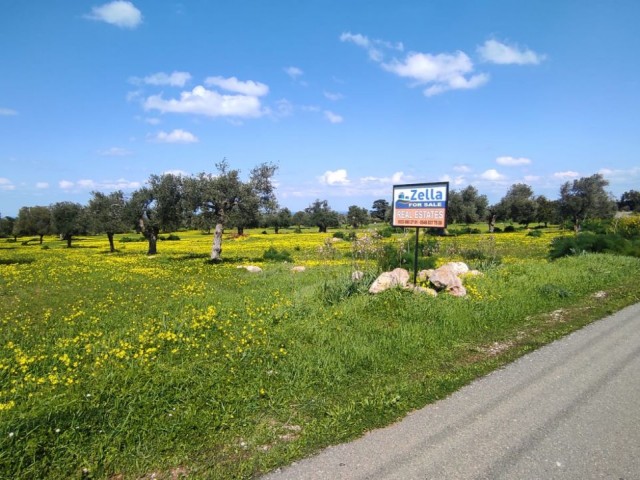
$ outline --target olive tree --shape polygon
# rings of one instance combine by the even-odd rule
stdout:
[[[211,256],[211,260],[215,262],[221,261],[222,245],[222,236],[224,228],[231,220],[238,228],[242,228],[250,221],[258,217],[259,213],[273,207],[275,203],[274,187],[271,180],[278,167],[264,163],[251,170],[249,180],[245,182],[240,177],[240,171],[236,169],[230,169],[227,160],[223,159],[220,163],[216,164],[217,174],[203,173],[185,179],[185,194],[189,208],[198,213],[206,211],[211,214],[215,222],[215,228]]]
[[[85,233],[88,229],[88,218],[84,207],[77,203],[65,201],[53,204],[50,208],[51,212],[52,226],[54,231],[60,235],[61,239],[66,240],[68,248],[72,247],[72,236]]]
[[[566,218],[570,218],[573,224],[574,230],[578,234],[583,222],[588,218],[597,218],[604,219],[611,218],[615,215],[616,209],[616,202],[604,189],[610,183],[600,174],[595,174],[589,177],[583,177],[572,182],[567,182],[561,186],[560,191],[559,207],[562,215]]]
[[[126,221],[126,201],[122,191],[116,191],[109,194],[95,192],[91,192],[92,197],[89,201],[87,208],[93,229],[97,233],[106,233],[109,243],[111,253],[115,252],[114,239],[115,233],[126,231],[128,228]]]

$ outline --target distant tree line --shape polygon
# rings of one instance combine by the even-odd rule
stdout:
[[[146,185],[127,196],[121,191],[106,193],[93,191],[87,205],[70,202],[60,202],[47,206],[22,207],[16,218],[0,216],[0,236],[37,236],[41,244],[45,235],[57,234],[71,246],[73,237],[82,234],[107,234],[111,252],[115,250],[114,235],[134,230],[144,236],[148,243],[148,254],[155,254],[160,233],[188,229],[199,229],[206,233],[214,231],[211,254],[213,262],[221,259],[223,229],[234,228],[240,236],[246,228],[273,228],[276,234],[282,227],[316,227],[321,233],[345,223],[356,229],[372,222],[390,222],[393,206],[385,199],[374,200],[371,210],[352,204],[344,215],[331,208],[327,200],[316,200],[303,210],[294,213],[278,205],[272,180],[277,168],[271,164],[261,164],[251,170],[247,180],[242,180],[239,170],[230,168],[226,159],[216,165],[216,172],[185,176],[171,174],[151,175]],[[447,219],[449,224],[470,224],[487,221],[489,231],[493,231],[497,222],[511,222],[526,226],[535,222],[545,224],[570,222],[577,233],[586,220],[611,218],[617,210],[640,212],[640,192],[633,190],[625,192],[617,202],[605,189],[609,183],[599,174],[567,182],[561,186],[558,199],[550,200],[542,195],[535,195],[531,187],[522,183],[512,185],[502,199],[493,205],[473,186],[449,192]]]

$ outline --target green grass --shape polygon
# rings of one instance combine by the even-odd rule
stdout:
[[[337,442],[353,439],[369,429],[388,424],[412,410],[449,394],[475,378],[582,325],[640,300],[640,287],[629,281],[640,273],[639,259],[607,255],[584,255],[548,262],[544,256],[555,233],[547,232],[537,239],[520,232],[490,236],[472,235],[441,239],[437,262],[460,258],[469,249],[498,256],[502,262],[489,265],[484,276],[465,280],[470,295],[465,298],[420,296],[395,289],[373,297],[350,282],[349,242],[337,243],[331,259],[317,256],[328,235],[283,233],[224,240],[222,265],[206,263],[211,238],[194,232],[179,232],[180,241],[160,243],[158,256],[148,259],[144,243],[121,243],[117,254],[107,254],[106,239],[81,238],[71,250],[48,238],[49,251],[33,245],[0,244],[0,460],[0,478],[140,478],[155,472],[158,478],[250,478]],[[261,263],[264,272],[255,275],[235,267],[260,260],[269,248],[292,253],[294,263]],[[307,265],[305,273],[290,272],[293,264]],[[607,291],[605,298],[595,299],[594,292]],[[406,241],[398,234],[391,241]]]

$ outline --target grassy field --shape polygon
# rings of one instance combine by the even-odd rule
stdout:
[[[380,242],[406,246],[413,241],[413,233],[370,242],[363,253],[361,242],[329,242],[329,234],[251,231],[244,237],[226,236],[223,245],[224,264],[207,263],[212,237],[198,232],[178,232],[179,241],[160,241],[157,256],[146,257],[146,242],[117,242],[119,251],[110,255],[106,237],[80,237],[70,250],[55,238],[46,238],[44,248],[35,242],[0,240],[0,478],[192,478],[250,478],[336,442],[347,441],[451,393],[474,378],[591,321],[640,300],[640,285],[629,280],[640,274],[640,259],[603,255],[581,255],[550,262],[545,259],[552,238],[566,233],[549,229],[536,238],[525,231],[432,238],[425,240],[438,265],[450,260],[465,260],[484,271],[484,276],[464,279],[470,295],[462,299],[443,295],[434,298],[396,290],[373,296],[366,293],[366,285],[353,285],[349,276],[356,267],[374,275]],[[269,247],[291,252],[293,263],[270,263],[261,258]],[[263,267],[263,273],[253,274],[236,267],[251,264]],[[308,267],[303,273],[291,272],[293,264]]]

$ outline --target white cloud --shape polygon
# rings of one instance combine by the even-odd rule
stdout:
[[[17,115],[18,112],[12,109],[6,108],[0,108],[0,116],[12,116]]]
[[[290,66],[285,68],[284,69],[285,73],[290,76],[294,80],[303,75],[303,71],[299,68],[294,66]]]
[[[496,158],[496,162],[500,165],[507,166],[518,166],[527,165],[531,164],[531,160],[527,158],[523,157],[517,157],[519,158],[508,156],[503,156]]]
[[[466,184],[467,182],[464,176],[458,175],[460,176],[452,177],[447,174],[445,174],[439,178],[439,181],[448,182],[454,185],[454,186],[458,186]]]
[[[395,185],[403,183],[407,181],[407,179],[403,171],[399,171],[394,173],[389,177],[380,177],[370,176],[362,177],[360,180],[361,183],[366,184],[393,185]]]
[[[134,84],[137,85],[143,84],[159,86],[164,85],[179,87],[184,87],[192,78],[190,73],[174,71],[170,74],[159,72],[152,74],[141,79],[137,77],[132,77],[129,81]]]
[[[102,21],[123,28],[135,29],[142,21],[142,14],[131,2],[127,1],[117,0],[97,7],[93,7],[91,14],[84,15],[87,19]]]
[[[555,178],[562,179],[571,179],[579,177],[581,175],[577,172],[573,171],[566,171],[562,172],[557,172],[553,174],[554,179]]]
[[[137,189],[141,187],[142,183],[137,181],[129,181],[125,179],[120,179],[113,181],[105,181],[100,183],[100,188],[111,190],[133,190]]]
[[[339,93],[335,93],[324,91],[323,94],[327,99],[333,101],[337,101],[343,99],[344,97],[343,95]]]
[[[249,80],[244,82],[239,80],[235,77],[225,78],[218,76],[213,77],[209,77],[205,80],[205,84],[209,86],[217,86],[225,90],[249,96],[259,97],[268,94],[269,90],[268,86],[262,83]]]
[[[37,182],[35,185],[37,189],[45,189],[49,188],[49,183],[47,182]]]
[[[88,179],[81,179],[76,182],[76,186],[82,189],[95,189],[97,185],[95,181]]]
[[[151,117],[150,118],[146,118],[145,117],[144,122],[151,125],[157,125],[161,123],[161,120],[157,118]]]
[[[173,169],[175,170],[168,170],[162,173],[167,174],[168,174],[176,176],[188,176],[188,173],[182,170],[178,169]]]
[[[353,34],[349,32],[341,33],[340,40],[343,42],[350,42],[364,48],[369,48],[371,43],[367,37],[360,34]]]
[[[334,124],[341,123],[344,121],[343,117],[330,111],[326,110],[323,112],[325,117],[329,122]]]
[[[131,155],[132,152],[126,149],[119,147],[112,147],[106,150],[100,151],[99,150],[99,155],[106,156],[124,156]]]
[[[540,176],[532,175],[526,175],[525,174],[524,179],[526,182],[535,182],[539,180],[540,180],[541,177]]]
[[[468,56],[463,52],[459,51],[454,54],[448,54],[444,53],[435,55],[422,53],[410,52],[402,62],[395,59],[391,62],[381,64],[382,68],[401,77],[412,79],[416,85],[431,85],[423,92],[427,96],[433,96],[449,90],[466,89],[473,89],[485,84],[489,79],[488,74],[481,74],[471,75],[473,64]]]
[[[223,95],[215,91],[208,90],[202,86],[197,86],[191,91],[182,92],[179,99],[171,99],[165,100],[162,95],[149,96],[143,104],[145,110],[157,110],[163,113],[183,113],[203,115],[213,117],[238,117],[253,118],[262,116],[265,112],[262,110],[260,101],[258,97],[247,95]]]
[[[133,181],[129,181],[125,179],[119,179],[115,181],[108,180],[99,182],[91,179],[82,179],[75,182],[64,180],[58,182],[59,187],[64,190],[77,192],[81,191],[104,190],[133,190],[141,187],[141,182]],[[49,184],[45,182],[38,182],[36,185],[37,188],[48,188]]]
[[[367,50],[370,59],[376,62],[381,62],[384,57],[384,49],[389,50],[404,51],[404,45],[400,42],[394,44],[387,41],[375,39],[369,39],[368,37],[361,34],[353,34],[349,32],[345,32],[340,35],[340,41],[352,43]]]
[[[326,171],[319,179],[322,184],[331,185],[348,185],[351,183],[348,177],[346,169],[339,169],[335,171]]]
[[[461,164],[459,165],[454,165],[453,169],[455,172],[462,173],[467,173],[471,172],[471,168],[470,167],[466,165]]]
[[[491,181],[501,181],[506,179],[506,176],[501,174],[495,169],[489,169],[481,174],[480,177],[481,179]]]
[[[516,45],[509,45],[493,40],[487,40],[483,45],[478,47],[477,50],[480,55],[482,60],[486,62],[498,64],[517,64],[519,65],[532,64],[536,65],[542,62],[547,56],[537,53],[529,49],[522,49]]]
[[[0,177],[0,190],[4,190],[6,191],[11,190],[15,190],[15,186],[9,179]]]
[[[198,142],[198,138],[190,132],[180,129],[175,129],[169,133],[162,131],[158,132],[155,136],[152,137],[152,140],[162,143],[194,143]]]

